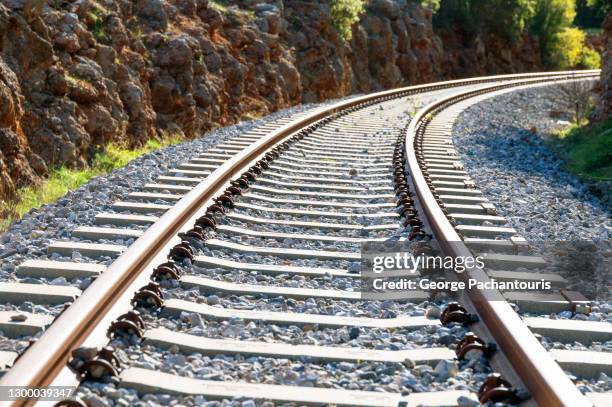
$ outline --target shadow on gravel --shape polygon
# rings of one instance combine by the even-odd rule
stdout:
[[[466,162],[466,169],[477,182],[483,179],[478,168],[488,168],[497,172],[516,177],[519,184],[529,185],[534,188],[543,185],[554,190],[557,197],[575,199],[587,202],[595,208],[609,213],[611,208],[610,203],[605,201],[578,178],[564,169],[565,164],[553,147],[551,141],[542,136],[520,127],[512,126],[498,126],[494,129],[487,129],[469,130],[469,134],[458,137],[456,147],[461,155],[467,155],[471,164]],[[469,139],[476,145],[471,148],[462,145],[461,140]]]

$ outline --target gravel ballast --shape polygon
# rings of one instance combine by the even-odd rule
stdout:
[[[612,227],[607,209],[578,179],[563,169],[564,163],[551,148],[545,134],[562,127],[558,119],[550,118],[548,113],[559,109],[551,92],[548,88],[537,88],[513,92],[485,100],[465,110],[455,122],[452,133],[457,151],[467,171],[478,187],[517,231],[528,240],[568,241],[612,238]],[[536,135],[531,132],[532,127],[538,130]]]
[[[535,243],[548,262],[562,264],[563,257],[595,257],[592,251],[584,252],[585,243],[596,241],[609,255],[603,254],[600,259],[609,262],[610,239],[612,235],[609,208],[576,177],[564,170],[564,163],[556,152],[549,134],[568,125],[557,118],[550,118],[549,112],[558,111],[559,107],[554,98],[555,93],[549,86],[512,92],[484,100],[463,111],[455,123],[452,131],[455,147],[466,170],[486,197],[494,204],[499,215],[505,217],[513,228],[530,243]],[[595,293],[591,315],[576,314],[566,311],[549,315],[554,319],[569,319],[612,322],[612,302],[610,298],[610,268],[604,265],[595,276],[587,277],[575,267],[569,273],[566,266],[561,272],[570,283],[570,288],[585,293]],[[542,336],[541,341],[545,349],[568,349],[612,352],[612,341],[601,343],[561,343]],[[612,380],[603,373],[595,379],[577,378],[568,372],[581,392],[604,392],[612,390]]]
[[[112,342],[127,356],[129,366],[146,368],[194,378],[232,382],[270,383],[313,387],[402,393],[449,390],[467,390],[474,393],[490,371],[485,359],[476,359],[459,362],[445,360],[433,366],[417,365],[409,363],[319,362],[270,357],[230,356],[219,355],[212,357],[143,345],[135,338],[118,338]],[[141,309],[148,329],[157,327],[203,337],[234,339],[245,341],[258,341],[388,350],[415,349],[426,347],[448,347],[452,349],[468,328],[457,325],[447,327],[435,326],[416,329],[325,328],[309,324],[302,326],[243,321],[237,317],[219,320],[186,312],[175,316],[152,310]],[[186,288],[175,282],[162,282],[164,297],[211,305],[218,308],[373,318],[424,317],[437,319],[446,302],[359,301],[342,301],[326,299],[294,299],[275,296],[246,295],[202,292],[196,288]],[[196,267],[187,262],[182,266],[186,274],[243,283],[248,282],[264,286],[302,287],[356,291],[360,284],[359,279],[347,277],[342,278],[327,276],[316,278],[288,274],[266,275],[255,272],[238,270],[222,270],[212,267]],[[294,258],[220,249],[199,245],[196,254],[248,263],[277,264],[318,268],[332,268],[351,271],[354,261]],[[282,247],[300,249],[359,252],[359,243],[350,243],[288,239],[282,240],[218,233],[214,237],[237,243],[262,247]],[[361,231],[343,230],[336,231],[300,226],[262,224],[258,226],[226,217],[219,220],[220,224],[285,233],[291,232],[352,237],[365,237]],[[100,384],[87,381],[78,389],[82,398],[92,398],[96,394],[103,395],[106,402],[120,398],[134,402],[135,393],[115,392],[110,384]],[[384,220],[357,216],[348,220],[347,224],[368,225],[384,223],[398,223],[398,230],[367,233],[368,237],[400,235],[399,218]],[[387,127],[396,126],[396,132],[407,123],[408,117],[402,114],[406,106],[379,109],[389,120]],[[369,204],[394,201],[379,199],[337,199],[313,195],[307,199]],[[270,219],[326,222],[312,217],[266,214]],[[168,404],[167,395],[141,395],[143,400]],[[189,405],[207,405],[204,397],[186,398],[180,400]],[[259,401],[229,400],[222,405],[260,405]],[[236,209],[235,213],[263,216],[250,210]],[[263,193],[274,198],[282,198],[283,194]],[[330,222],[345,223],[344,219],[326,219]],[[356,191],[351,194],[367,194],[368,190]],[[270,207],[281,207],[271,203],[265,203]]]
[[[476,391],[489,372],[486,360],[476,359],[432,367],[384,363],[315,363],[266,357],[220,356],[211,357],[140,345],[136,337],[113,339],[124,365],[159,370],[182,376],[213,380],[244,381],[364,390],[400,392],[418,392],[451,389]],[[43,211],[34,211],[0,239],[10,267],[0,273],[0,281],[14,280],[14,266],[27,258],[47,256],[44,246],[54,239],[68,240],[73,227],[92,224],[94,215],[116,200],[124,200],[128,194],[194,155],[253,127],[256,123],[250,122],[214,132],[206,138],[159,151],[137,159],[124,169],[90,183],[68,195],[68,203],[50,205]],[[184,313],[175,318],[156,311],[141,309],[147,328],[160,327],[199,336],[248,340],[276,340],[290,343],[358,347],[391,350],[446,346],[452,348],[468,329],[458,325],[407,330],[361,329],[356,338],[347,328],[331,329],[287,327],[244,321],[236,318],[220,321],[206,320],[194,314]],[[516,181],[513,166],[504,174],[503,161],[495,155],[499,140],[489,146],[487,137],[480,138],[478,131],[494,133],[501,139],[507,125],[501,117],[508,113],[500,107],[509,105],[505,100],[495,110],[478,112],[479,105],[469,109],[455,128],[465,125],[465,134],[456,143],[468,170],[478,185],[499,209],[500,214],[519,224],[531,234],[514,225],[527,239],[550,238],[543,229],[531,226],[531,219],[557,226],[561,222],[548,215],[550,208],[529,202],[518,203],[507,195]],[[383,318],[426,315],[437,318],[430,310],[443,308],[446,303],[355,302],[318,299],[294,300],[273,297],[223,294],[215,295],[201,293],[198,289],[186,289],[177,282],[162,282],[165,298],[176,298],[227,308]],[[261,275],[257,273],[192,266],[186,262],[183,269],[188,274],[228,281],[320,289],[358,290],[359,279],[345,278]],[[172,404],[178,401],[190,405],[211,405],[202,397],[176,397],[165,394],[139,396],[133,390],[117,388],[116,384],[85,381],[79,389],[79,395],[94,405]],[[573,238],[591,239],[586,230],[594,230],[597,238],[610,238],[610,227],[605,225],[607,215],[577,182],[562,194],[555,204],[564,209],[586,211],[589,219],[563,225],[575,228]],[[287,259],[250,252],[235,251],[197,246],[197,254],[245,262],[350,269],[354,262],[343,260]],[[358,251],[358,244],[270,239],[220,233],[216,237],[236,243],[317,250]],[[565,179],[559,166],[548,167],[534,161],[534,180],[528,168],[519,167],[526,186],[548,195],[539,198],[556,200]],[[264,224],[254,227],[242,221],[221,222],[263,231],[329,234],[329,230]],[[545,146],[528,139],[526,148],[513,144],[500,152],[510,155],[515,147],[524,155],[533,147],[544,163],[551,161]],[[407,121],[404,105],[385,111],[391,125]],[[484,164],[473,157],[482,144],[496,166]],[[548,179],[548,173],[556,181],[544,188],[534,187],[537,177]],[[520,142],[525,120],[508,114],[517,121],[514,127]],[[474,114],[489,118],[490,128],[478,128],[480,121],[471,118]],[[585,381],[580,383],[585,390],[603,389],[597,381]],[[315,221],[312,217],[267,215],[271,218]],[[233,400],[223,405],[256,405],[252,400]],[[364,237],[361,232],[341,231],[334,234],[350,237]],[[372,232],[369,237],[397,235],[396,231]],[[354,200],[366,204],[388,202],[384,199]],[[273,118],[295,113],[297,109],[287,109]],[[538,214],[523,215],[521,204]],[[56,214],[67,206],[66,217],[57,219]],[[386,223],[375,219],[363,219],[365,224]],[[31,240],[27,235],[39,229],[44,231]],[[609,344],[598,344],[591,348],[609,350]],[[485,168],[482,186],[478,174],[483,164]],[[74,280],[70,283],[85,287],[87,282]],[[246,209],[241,214],[257,215],[256,211]],[[473,136],[475,140],[471,145],[462,141]],[[540,129],[535,113],[530,119]],[[359,218],[350,220],[351,224],[363,224]],[[504,201],[510,210],[494,200]],[[262,191],[263,196],[279,197]],[[53,222],[65,222],[60,228]],[[537,99],[528,94],[522,98]],[[517,106],[527,104],[519,99]],[[266,204],[278,208],[285,205]],[[559,347],[554,342],[548,347]]]
[[[550,134],[568,124],[549,116],[549,112],[558,111],[559,107],[555,100],[556,93],[550,86],[512,92],[484,100],[466,109],[455,122],[452,133],[456,149],[468,173],[482,192],[495,206],[499,215],[507,219],[509,225],[529,242],[535,244],[547,261],[559,270],[572,283],[571,288],[582,292],[592,299],[610,300],[610,242],[612,231],[609,208],[600,200],[576,177],[564,170],[564,163],[556,152]],[[577,258],[592,264],[576,263]],[[587,272],[586,266],[593,268],[593,272]],[[593,263],[604,264],[595,268]],[[597,251],[593,241],[598,245]]]
[[[75,191],[71,191],[55,202],[29,212],[0,236],[0,256],[2,263],[0,270],[0,281],[16,280],[12,274],[19,263],[31,258],[73,261],[87,261],[85,257],[73,259],[47,254],[46,247],[52,240],[81,240],[71,236],[72,230],[79,226],[93,226],[96,214],[104,211],[113,212],[110,205],[116,201],[126,200],[129,193],[139,191],[147,183],[153,182],[158,176],[165,175],[167,171],[197,156],[218,144],[237,137],[254,128],[281,118],[286,117],[323,105],[309,104],[286,109],[261,119],[244,122],[212,131],[204,137],[191,141],[167,147],[141,156],[127,164],[124,168],[114,171],[107,176],[95,177]],[[45,279],[32,279],[45,284]],[[111,259],[101,262],[109,265]],[[75,281],[73,285],[80,286],[80,282]],[[107,243],[117,243],[116,239]],[[126,241],[127,246],[132,241]],[[140,229],[146,228],[135,226]]]

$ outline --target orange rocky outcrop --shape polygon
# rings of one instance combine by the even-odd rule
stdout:
[[[125,141],[136,146],[164,131],[179,132],[190,138],[199,136],[213,128],[237,122],[249,114],[259,115],[304,102],[314,102],[346,95],[444,79],[487,74],[537,70],[540,66],[532,41],[525,36],[513,49],[493,38],[479,38],[467,45],[458,32],[435,33],[432,27],[430,11],[413,2],[404,0],[373,0],[359,22],[353,28],[353,38],[348,44],[342,41],[333,28],[326,1],[271,0],[267,1],[248,0],[225,2],[229,7],[205,0],[85,0],[68,1],[3,0],[0,6],[0,197],[9,198],[19,186],[37,182],[51,166],[84,167],[98,149],[110,141]]]

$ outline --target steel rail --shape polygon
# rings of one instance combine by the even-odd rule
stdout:
[[[592,406],[592,402],[582,394],[548,353],[510,305],[499,292],[492,294],[492,290],[483,290],[472,288],[467,293],[475,309],[516,373],[539,406],[566,406],[571,407]],[[428,120],[427,116],[443,109],[447,106],[469,98],[507,88],[544,81],[535,80],[497,85],[453,95],[433,102],[419,110],[407,128],[405,144],[407,166],[421,206],[424,210],[428,224],[446,255],[457,257],[473,257],[474,255],[465,244],[439,205],[423,175],[414,145],[417,133]],[[466,283],[470,278],[482,282],[487,282],[491,280],[482,268],[472,267],[457,276]],[[569,74],[565,79],[588,78],[589,75],[576,77]],[[553,80],[562,79],[558,77]]]
[[[105,332],[112,321],[132,308],[130,301],[134,292],[148,282],[153,266],[164,261],[168,249],[180,242],[176,234],[187,229],[211,202],[213,197],[227,186],[231,178],[245,170],[268,150],[296,132],[324,118],[331,117],[336,113],[366,103],[430,91],[477,84],[530,78],[559,77],[571,75],[598,74],[598,70],[584,71],[552,72],[491,76],[441,82],[394,89],[354,98],[318,109],[302,118],[278,128],[223,164],[174,205],[99,276],[51,325],[39,339],[30,346],[0,380],[0,386],[23,386],[31,388],[54,385],[77,386],[81,379],[67,365],[73,350],[83,346],[96,347],[104,346],[109,342]],[[37,400],[18,400],[1,404],[14,406],[33,405]]]

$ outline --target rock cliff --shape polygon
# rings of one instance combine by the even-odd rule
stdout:
[[[466,45],[458,31],[433,32],[431,11],[413,2],[404,0],[372,0],[359,23],[354,25],[351,43],[342,42],[333,27],[325,0],[244,0],[228,2],[197,0],[1,0],[0,5],[0,198],[9,198],[19,186],[37,182],[51,168],[62,165],[84,167],[95,152],[111,141],[137,145],[165,131],[179,133],[189,138],[198,136],[212,128],[229,124],[253,115],[262,115],[291,105],[441,79],[540,69],[538,51],[526,36],[512,49],[495,38],[480,38]]]

